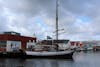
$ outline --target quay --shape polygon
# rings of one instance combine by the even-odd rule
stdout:
[[[21,51],[9,52],[0,52],[0,58],[19,58],[23,59],[26,58],[26,53],[24,51],[20,50]]]

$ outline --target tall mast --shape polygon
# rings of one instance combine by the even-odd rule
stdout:
[[[58,6],[58,0],[56,0],[56,40],[58,40],[58,8],[59,4]]]

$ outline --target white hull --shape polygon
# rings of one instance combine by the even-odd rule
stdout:
[[[41,56],[48,56],[57,55],[61,55],[68,54],[72,52],[74,51],[64,51],[52,52],[44,52],[46,51],[42,52],[36,52],[30,51],[26,51],[27,56],[28,55]]]
[[[74,51],[70,50],[71,51],[63,51],[51,52],[36,52],[30,51],[26,51],[26,55],[29,57],[32,57],[35,58],[33,57],[38,58],[59,58],[57,59],[64,58],[70,58],[68,59],[72,58],[73,54]]]

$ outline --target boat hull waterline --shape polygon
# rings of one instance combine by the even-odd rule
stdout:
[[[59,59],[73,59],[73,55],[74,51],[64,51],[52,52],[36,52],[30,51],[26,51],[27,58],[46,58]]]

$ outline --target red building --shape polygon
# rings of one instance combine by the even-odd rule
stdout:
[[[12,51],[17,49],[21,49],[25,50],[26,48],[27,42],[31,41],[31,42],[35,41],[36,43],[36,37],[33,37],[21,36],[20,33],[12,32],[5,32],[1,34],[0,35],[0,51]]]
[[[72,47],[78,47],[82,48],[83,47],[83,43],[79,41],[74,41],[70,42]]]

